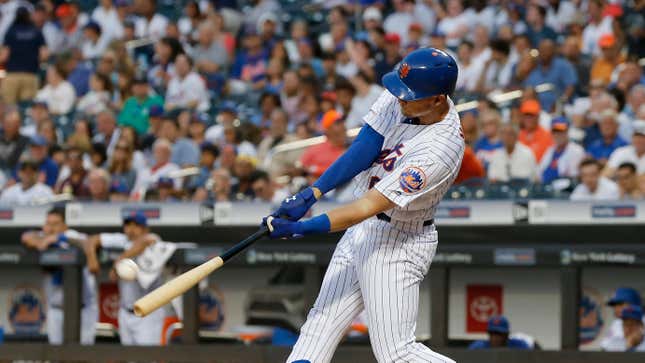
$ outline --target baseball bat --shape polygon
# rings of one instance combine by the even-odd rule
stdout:
[[[178,276],[144,296],[135,302],[134,307],[134,311],[137,316],[143,317],[154,311],[169,302],[176,297],[184,293],[208,275],[223,266],[227,261],[252,244],[263,237],[268,234],[268,228],[263,225],[260,229],[245,239],[225,251],[220,255],[211,259],[192,269]]]

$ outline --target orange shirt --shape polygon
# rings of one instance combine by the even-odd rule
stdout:
[[[478,159],[470,146],[466,146],[464,153],[463,159],[461,165],[457,178],[455,179],[454,184],[459,184],[470,179],[475,178],[480,178],[484,177],[484,169],[479,159]]]
[[[591,81],[602,80],[605,84],[609,84],[611,80],[611,76],[616,67],[620,64],[625,63],[625,56],[621,55],[613,62],[611,62],[602,57],[598,58],[593,64],[590,73],[590,77]]]
[[[308,172],[317,177],[321,175],[335,160],[343,154],[346,149],[347,148],[335,146],[326,140],[324,143],[312,146],[306,149],[300,159],[303,168]]]
[[[533,132],[529,132],[524,129],[520,130],[519,137],[519,141],[523,144],[529,147],[533,152],[538,163],[548,148],[553,145],[554,142],[551,133],[540,126],[538,126]]]

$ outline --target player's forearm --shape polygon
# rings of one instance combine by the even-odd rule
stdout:
[[[366,193],[363,197],[348,204],[331,210],[327,214],[330,221],[330,231],[338,231],[346,229],[378,214],[386,211],[394,207],[394,204],[379,192],[373,189]]]

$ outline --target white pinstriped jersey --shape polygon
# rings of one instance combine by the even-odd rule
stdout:
[[[419,125],[406,122],[407,118],[402,114],[397,98],[387,91],[384,91],[363,120],[385,138],[381,154],[374,164],[355,178],[353,187],[356,197],[360,197],[370,188],[374,187],[398,206],[387,212],[394,221],[403,221],[413,224],[433,218],[437,205],[456,177],[458,173],[465,148],[465,144],[458,114],[453,103],[449,98],[450,108],[444,119],[431,125]]]

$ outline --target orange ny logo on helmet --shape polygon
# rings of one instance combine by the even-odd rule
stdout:
[[[404,63],[400,66],[399,73],[400,78],[404,78],[407,77],[408,73],[409,73],[410,69],[409,65],[406,63]]]

